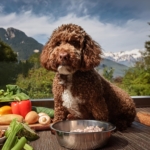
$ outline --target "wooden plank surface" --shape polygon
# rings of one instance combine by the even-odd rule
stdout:
[[[31,126],[29,127],[35,130],[45,130],[50,129],[50,124],[48,125],[43,125],[41,124],[38,123],[34,124],[28,125]],[[2,130],[6,130],[7,129],[9,125],[0,125],[0,129]]]
[[[133,122],[132,127],[128,128],[127,130],[123,132],[119,132],[113,133],[110,139],[105,147],[97,150],[149,150],[150,148],[150,141],[149,143],[150,137],[150,127],[144,125],[137,122]],[[49,130],[45,131],[39,131],[38,134],[40,135],[40,139],[37,140],[30,143],[34,148],[36,150],[67,150],[66,148],[62,147],[59,145],[55,136],[56,135],[51,134],[51,131]]]
[[[106,146],[100,149],[96,149],[99,150],[150,150],[150,127],[139,122],[134,121],[132,124],[132,126],[126,130],[122,132],[116,131],[118,132],[113,133]],[[40,137],[38,140],[29,143],[32,145],[34,149],[35,150],[68,150],[65,148],[60,146],[59,143],[58,143],[55,135],[51,134],[51,131],[48,129],[49,130],[37,131]],[[136,110],[138,111],[136,112],[143,111],[150,112],[150,108],[141,108]]]
[[[118,132],[114,133],[113,133],[110,139],[105,147],[101,148],[101,150],[150,150],[150,127],[146,125],[140,123],[140,122],[135,121],[131,124],[133,125],[125,131],[123,132],[116,131]],[[67,150],[66,148],[62,147],[59,145],[55,136],[56,135],[51,134],[51,131],[49,130],[45,131],[39,131],[38,134],[40,135],[40,139],[37,140],[30,143],[34,148],[36,150]],[[142,111],[146,112],[150,112],[150,107],[148,108],[137,108],[137,112]]]

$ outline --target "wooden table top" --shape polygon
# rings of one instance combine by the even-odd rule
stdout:
[[[105,150],[150,150],[150,127],[135,121],[136,122],[133,122],[132,126],[125,131],[121,132],[117,131],[118,132],[113,133],[106,146],[100,149]],[[40,135],[40,139],[37,140],[30,143],[34,148],[34,150],[67,150],[66,148],[62,147],[59,145],[55,136],[56,135],[51,134],[51,131],[49,130],[45,131],[39,131],[38,134]]]
[[[150,127],[147,126],[139,123],[137,122],[133,122],[132,127],[128,128],[127,130],[123,132],[119,132],[113,133],[107,144],[104,148],[102,148],[100,149],[107,150],[145,150],[150,150]],[[68,150],[65,148],[61,147],[58,143],[56,138],[55,135],[51,134],[51,131],[49,130],[45,131],[41,131],[37,133],[40,135],[40,139],[37,140],[30,143],[34,148],[34,150]]]
[[[126,130],[122,132],[116,131],[118,132],[113,133],[106,146],[97,150],[136,150],[150,150],[150,126],[147,126],[136,121],[135,120],[132,124],[132,126]],[[43,131],[37,131],[40,137],[38,140],[31,142],[30,141],[30,145],[35,149],[33,150],[67,150],[67,148],[61,147],[57,141],[55,135],[51,134],[51,131],[49,130],[45,130]],[[150,108],[140,108],[136,110],[139,111],[145,111],[150,112]]]

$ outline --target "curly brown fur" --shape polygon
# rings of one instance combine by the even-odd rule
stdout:
[[[94,69],[99,64],[101,60],[101,56],[102,52],[100,47],[80,26],[73,24],[67,24],[59,27],[53,32],[51,37],[45,46],[42,52],[41,57],[41,64],[48,70],[56,71],[56,75],[53,82],[54,106],[55,110],[54,123],[61,120],[72,119],[93,119],[107,121],[111,122],[116,125],[117,129],[122,130],[126,129],[127,127],[131,125],[135,117],[136,113],[135,109],[135,105],[133,101],[128,94],[121,89],[110,83],[97,73]]]

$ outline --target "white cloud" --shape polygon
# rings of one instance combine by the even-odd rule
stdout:
[[[138,20],[128,20],[125,24],[121,26],[116,26],[118,25],[104,23],[100,21],[95,17],[92,18],[88,16],[80,17],[78,17],[72,13],[67,15],[63,17],[59,17],[56,21],[53,15],[45,16],[37,16],[32,14],[32,11],[25,11],[27,12],[23,12],[20,14],[12,13],[7,15],[0,13],[0,17],[3,22],[1,22],[1,27],[5,28],[5,29],[9,27],[13,27],[20,30],[24,32],[29,36],[37,38],[39,42],[45,43],[48,42],[43,40],[47,40],[50,36],[53,30],[62,24],[69,23],[74,23],[79,25],[83,27],[88,34],[96,41],[100,44],[105,51],[110,51],[114,52],[127,50],[131,50],[136,48],[143,49],[145,41],[148,40],[149,30],[149,26],[146,21]],[[40,37],[44,38],[42,39],[38,38]]]

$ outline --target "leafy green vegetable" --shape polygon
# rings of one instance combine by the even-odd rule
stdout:
[[[12,92],[14,94],[21,93],[23,93],[21,92],[26,93],[25,90],[24,90],[18,86],[17,85],[13,85],[9,84],[7,86],[6,84],[7,91],[8,93]]]
[[[5,92],[2,88],[0,91],[0,102],[4,102],[19,101],[29,99],[29,97],[23,89],[16,85],[13,85],[10,84],[6,85],[6,87],[7,88]]]
[[[36,113],[41,113],[41,112],[45,113],[51,117],[52,119],[54,116],[54,109],[45,107],[42,107],[32,106],[32,110],[38,112]]]

